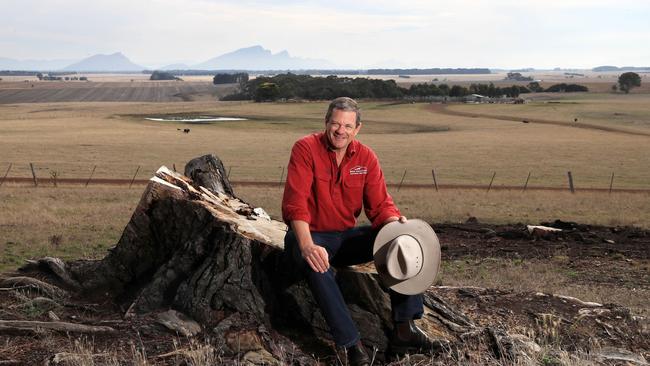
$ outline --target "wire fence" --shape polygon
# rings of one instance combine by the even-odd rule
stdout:
[[[650,192],[650,179],[629,174],[613,172],[597,176],[586,176],[571,170],[562,171],[542,171],[526,170],[508,171],[486,170],[479,172],[466,169],[413,167],[412,168],[388,167],[383,169],[387,186],[398,191],[404,188],[430,188],[436,190],[458,188],[493,190],[566,190],[574,193],[579,190],[613,192],[617,191],[636,192]],[[0,187],[8,183],[14,183],[26,186],[52,186],[57,187],[62,184],[71,184],[87,186],[93,184],[113,184],[130,186],[146,183],[162,165],[166,166],[170,169],[183,173],[185,163],[175,163],[157,165],[113,162],[96,164],[49,162],[0,163]],[[261,166],[241,165],[225,166],[228,179],[234,184],[283,185],[286,179],[286,166],[270,165]]]

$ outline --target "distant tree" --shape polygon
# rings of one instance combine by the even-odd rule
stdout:
[[[450,91],[450,87],[446,84],[443,83],[438,85],[438,89],[440,90],[442,95],[444,96],[448,96]]]
[[[434,84],[429,84],[425,83],[423,84],[412,84],[408,90],[407,94],[411,96],[423,97],[430,96],[443,96],[442,91]]]
[[[461,97],[470,94],[468,89],[464,87],[457,85],[453,85],[450,90],[449,92],[449,96],[452,97]]]
[[[522,73],[516,72],[508,72],[506,77],[504,80],[526,81],[531,81],[534,79],[531,77],[526,77],[521,74]]]
[[[155,71],[150,75],[150,80],[183,80],[179,78],[168,72],[160,71]]]
[[[540,82],[534,81],[532,82],[530,82],[527,87],[532,92],[543,92],[544,90],[539,83]]]
[[[523,86],[513,85],[511,87],[497,88],[498,91],[500,91],[501,95],[505,95],[508,97],[517,98],[520,94],[525,93],[530,93],[530,90]]]
[[[546,89],[545,92],[588,92],[588,88],[585,86],[577,84],[571,84],[561,83],[559,84],[555,84]]]
[[[611,88],[613,92],[616,92],[618,90],[618,86],[617,84],[613,84]]]
[[[43,78],[43,74],[39,72],[39,73],[36,74],[36,77],[40,80],[44,79]]]
[[[632,88],[641,86],[641,78],[637,73],[633,72],[625,72],[619,76],[618,81],[619,89],[623,91],[627,94]]]
[[[276,83],[268,82],[264,82],[257,86],[255,99],[257,102],[268,101],[273,101],[277,100],[280,94],[280,89]]]
[[[248,73],[236,73],[232,74],[224,73],[218,73],[213,78],[213,84],[220,84],[239,83],[240,86],[245,84],[249,79]]]

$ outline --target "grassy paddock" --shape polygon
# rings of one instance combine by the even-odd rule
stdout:
[[[533,119],[535,118],[566,122],[573,122],[576,117],[578,122],[602,126],[621,128],[630,132],[638,131],[646,133],[650,131],[650,109],[648,105],[650,98],[648,94],[605,94],[579,93],[575,95],[562,95],[552,96],[540,94],[539,101],[534,98],[532,102],[522,105],[490,104],[462,104],[451,106],[453,110],[475,113],[485,115],[507,115]]]
[[[0,189],[0,243],[0,272],[15,268],[23,264],[25,259],[46,256],[58,256],[66,259],[89,258],[99,258],[105,254],[105,250],[117,242],[135,207],[142,193],[142,187],[124,188],[93,186],[74,186],[54,188],[31,188],[3,185]]]
[[[400,210],[408,217],[416,217],[431,222],[463,222],[470,217],[476,217],[482,222],[499,224],[519,222],[536,224],[540,222],[558,219],[601,225],[626,225],[650,228],[650,216],[650,193],[605,193],[593,192],[572,194],[567,192],[539,191],[529,191],[525,192],[509,190],[497,191],[450,189],[437,192],[432,188],[403,188],[398,192],[393,189],[391,193]],[[282,195],[282,188],[241,186],[236,188],[236,193],[247,201],[265,208],[272,217],[280,218],[280,206]]]
[[[216,153],[232,171],[231,180],[279,181],[294,141],[305,134],[321,130],[327,104],[323,102],[293,103],[192,102],[182,103],[107,103],[65,103],[0,105],[0,174],[13,162],[11,176],[30,177],[29,162],[34,163],[38,176],[47,178],[55,171],[60,178],[88,178],[94,166],[98,165],[94,177],[130,179],[140,165],[139,177],[148,177],[161,165],[182,167],[191,158],[208,153]],[[638,136],[559,126],[527,124],[483,118],[470,118],[431,112],[427,104],[396,104],[381,102],[362,102],[364,125],[358,137],[377,152],[388,181],[398,183],[406,170],[405,183],[431,183],[431,169],[435,168],[440,184],[488,184],[493,173],[497,173],[494,185],[522,185],[531,171],[530,185],[567,187],[566,171],[572,171],[577,188],[597,187],[608,188],[612,172],[615,172],[614,188],[650,188],[650,172],[645,164],[650,158],[650,137]],[[171,122],[147,122],[143,117],[164,114],[203,114],[244,117],[250,121],[193,125]],[[605,100],[593,113],[601,113],[597,123],[606,123],[608,115],[627,109],[641,115],[650,101],[650,95],[633,95],[628,99],[617,97]],[[534,105],[502,105],[498,113],[517,115],[522,107],[528,113],[537,113]],[[190,128],[192,133],[183,134],[179,129]],[[586,102],[584,108],[592,108],[592,102]]]
[[[0,272],[11,270],[23,264],[25,259],[46,256],[58,256],[66,259],[87,258],[101,258],[118,240],[141,196],[144,187],[139,185],[132,188],[108,186],[68,186],[35,188],[11,185],[0,186],[0,232]],[[404,189],[393,193],[396,203],[408,217],[421,218],[431,222],[464,221],[471,215],[486,223],[507,223],[515,221],[534,224],[547,220],[559,219],[606,225],[632,225],[649,228],[650,219],[650,194],[563,193],[531,191],[524,193],[518,191],[446,190],[436,192],[431,189]],[[575,283],[574,276],[563,259],[520,261],[488,258],[484,260],[473,259],[444,262],[440,282],[445,285],[494,287],[527,291],[542,291],[573,296],[589,301],[616,302],[629,306],[641,313],[647,312],[648,290],[604,287],[598,285]],[[279,218],[282,189],[278,187],[235,186],[236,194],[256,206],[263,207],[273,218]]]
[[[61,256],[68,259],[81,257],[94,258],[103,256],[106,249],[117,242],[142,193],[142,185],[131,188],[104,186],[62,186],[58,188],[44,187],[34,188],[21,186],[5,185],[0,188],[0,228],[2,235],[0,242],[0,271],[15,268],[28,258],[49,255]],[[530,191],[525,193],[514,191],[446,190],[436,192],[431,189],[403,189],[399,192],[393,192],[394,199],[405,215],[420,218],[432,222],[461,222],[472,216],[486,223],[508,223],[512,222],[537,223],[541,221],[558,219],[605,225],[632,225],[647,228],[650,221],[650,194],[617,193],[610,195],[602,193],[565,193]],[[265,208],[273,218],[280,218],[281,187],[234,187],[238,195],[252,204]]]

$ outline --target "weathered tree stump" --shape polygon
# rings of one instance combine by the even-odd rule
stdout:
[[[216,333],[226,349],[241,353],[243,341],[250,343],[248,350],[263,349],[266,356],[282,359],[282,352],[294,348],[294,363],[309,363],[311,359],[300,349],[308,349],[315,339],[328,339],[327,326],[306,284],[287,263],[283,251],[284,223],[270,219],[263,211],[235,197],[222,165],[216,157],[210,155],[191,160],[185,169],[185,177],[162,166],[151,179],[117,245],[101,260],[81,260],[66,262],[51,258],[33,261],[22,269],[25,273],[48,273],[53,288],[38,284],[43,291],[59,293],[57,289],[90,299],[111,299],[128,318],[156,310],[174,309],[197,321],[206,333]],[[497,359],[515,359],[528,356],[526,342],[511,336],[499,325],[479,326],[459,310],[430,290],[425,293],[425,316],[418,324],[437,340],[448,356],[467,343]],[[386,290],[379,281],[372,264],[338,269],[337,278],[367,347],[376,350],[378,359],[382,360],[389,344],[387,335],[391,329],[390,303]],[[18,282],[35,287],[34,282]]]

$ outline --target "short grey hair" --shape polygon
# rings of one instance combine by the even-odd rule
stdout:
[[[335,109],[346,111],[354,111],[356,114],[356,126],[359,126],[361,119],[361,111],[357,103],[354,99],[347,97],[338,97],[332,101],[329,105],[327,113],[325,119],[326,122],[329,122],[332,114]]]

